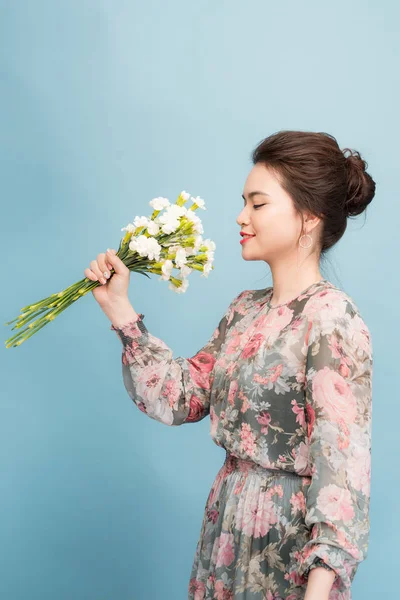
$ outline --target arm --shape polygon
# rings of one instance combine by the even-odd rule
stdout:
[[[360,562],[366,558],[369,538],[369,520],[372,398],[372,346],[369,330],[350,301],[342,299],[334,300],[331,313],[323,319],[315,318],[310,331],[308,354],[306,369],[306,385],[305,396],[310,466],[312,478],[306,497],[306,523],[311,529],[311,538],[303,548],[299,558],[299,575],[309,578],[306,599],[311,600],[317,597],[317,590],[328,599],[330,584],[341,593],[348,591]],[[335,580],[329,578],[330,572],[322,573],[321,567],[308,571],[316,558],[322,559],[335,573]]]
[[[234,306],[241,294],[239,294],[229,306],[208,342],[191,358],[178,357],[174,360],[172,350],[160,339],[152,335],[147,329],[143,322],[144,315],[140,314],[121,325],[114,325],[118,321],[114,318],[111,327],[118,335],[123,345],[122,358],[122,369],[124,385],[130,397],[140,410],[152,418],[167,425],[176,426],[184,423],[200,421],[209,414],[211,388],[214,378],[214,366],[228,327],[233,315]]]

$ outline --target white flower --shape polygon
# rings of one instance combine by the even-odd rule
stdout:
[[[208,262],[204,264],[204,270],[201,276],[203,276],[207,278],[212,269],[212,264]]]
[[[154,260],[158,261],[160,257],[161,247],[157,241],[154,237],[149,237],[148,240],[148,257],[150,260]]]
[[[201,235],[197,235],[196,237],[195,235],[195,241],[194,248],[196,254],[199,250],[199,247],[202,245],[203,241],[203,239]]]
[[[170,205],[165,212],[157,217],[157,222],[163,224],[162,228],[161,228],[164,233],[169,234],[174,232],[178,229],[180,224],[179,217],[185,215],[187,211],[184,207],[180,207],[176,205]]]
[[[121,227],[121,231],[126,231],[132,233],[134,233],[135,229],[136,229],[134,225],[131,223],[129,223],[126,227],[122,228]]]
[[[185,201],[189,199],[190,195],[189,193],[183,190],[180,195],[181,195],[181,196]]]
[[[207,239],[203,241],[203,245],[207,247],[210,251],[215,251],[216,247],[216,246],[215,242],[214,242],[208,238]]]
[[[214,260],[214,252],[212,251],[206,251],[206,254],[208,262],[213,262]]]
[[[160,279],[165,280],[169,280],[170,278],[171,273],[173,269],[173,262],[168,259],[164,261],[164,262],[161,269],[162,270],[162,274],[160,278]]]
[[[185,251],[187,256],[192,255],[194,255],[196,253],[194,247],[185,247]]]
[[[194,227],[193,226],[194,231],[200,234],[204,232],[202,225],[201,220],[194,212],[189,210],[186,215],[187,219],[193,223]]]
[[[179,206],[175,204],[171,204],[166,210],[163,216],[166,215],[169,219],[170,217],[175,218],[175,219],[185,215],[188,211],[184,206]]]
[[[182,266],[180,270],[181,276],[183,278],[188,277],[191,272],[192,272],[192,268],[188,267],[186,264]]]
[[[185,293],[188,288],[189,284],[188,279],[187,280],[186,278],[182,280],[182,284],[179,288],[175,287],[171,282],[168,288],[174,291],[176,293]]]
[[[136,216],[134,219],[133,224],[134,222],[135,227],[147,227],[149,222],[149,220],[147,217],[143,216],[139,217],[140,216]]]
[[[153,236],[158,234],[160,229],[159,225],[152,220],[150,220],[148,225],[147,228],[148,233]]]
[[[198,207],[204,210],[206,210],[205,205],[205,201],[201,198],[198,196],[194,198],[193,197],[191,198],[194,203],[198,205]]]
[[[170,206],[170,203],[168,199],[163,197],[157,197],[155,198],[149,202],[149,204],[154,210],[159,211]]]
[[[178,268],[181,268],[185,263],[186,265],[187,259],[185,249],[181,247],[180,246],[176,253],[175,259],[175,263]]]
[[[170,234],[174,232],[178,229],[180,224],[179,220],[170,220],[164,224],[161,228],[164,233],[166,234]]]
[[[149,260],[159,260],[159,256],[161,251],[161,247],[158,243],[156,239],[152,237],[147,238],[146,236],[140,234],[140,236],[133,238],[129,244],[129,249],[137,252],[140,256],[149,258]]]
[[[131,250],[139,253],[139,251],[143,246],[144,248],[144,240],[147,240],[146,236],[142,235],[136,237],[133,237],[131,240],[129,244],[129,249]]]

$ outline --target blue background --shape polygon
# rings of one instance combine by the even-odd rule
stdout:
[[[398,474],[398,310],[399,204],[398,200],[399,4],[392,2],[211,1],[35,0],[0,1],[0,157],[2,269],[1,323],[18,316],[20,308],[78,281],[91,260],[108,247],[118,248],[121,230],[135,215],[150,214],[148,201],[161,194],[174,202],[182,188],[205,199],[208,211],[199,211],[207,237],[216,241],[215,269],[207,280],[193,273],[187,294],[175,295],[164,281],[132,275],[129,296],[137,312],[143,312],[148,329],[169,344],[176,356],[191,356],[208,340],[231,299],[243,289],[266,288],[272,282],[266,263],[243,261],[236,218],[242,207],[241,193],[250,168],[250,152],[261,139],[280,129],[323,130],[335,135],[341,147],[350,146],[362,152],[377,183],[377,194],[365,217],[350,221],[347,231],[320,271],[352,296],[371,330],[374,349],[373,451],[370,550],[367,561],[360,566],[353,585],[354,600],[392,597],[398,586],[397,548],[399,479]],[[184,600],[207,495],[225,454],[209,437],[209,420],[173,429],[151,420],[134,406],[122,385],[120,341],[90,294],[20,347],[1,351],[0,487],[0,597],[9,600]],[[3,340],[15,332],[3,326]]]

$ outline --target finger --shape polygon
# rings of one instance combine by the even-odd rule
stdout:
[[[107,281],[104,277],[104,276],[99,267],[97,260],[93,260],[92,262],[91,260],[90,267],[93,272],[94,272],[99,282],[103,284]]]
[[[105,253],[102,253],[98,255],[97,259],[97,263],[100,270],[103,278],[108,279],[109,279],[111,275],[110,270],[111,270],[107,265],[105,258]]]
[[[110,262],[116,274],[122,274],[126,275],[129,271],[129,270],[126,266],[116,254],[111,253],[112,251],[107,250],[106,255],[107,261]]]
[[[93,281],[97,281],[98,279],[94,272],[90,269],[88,268],[86,269],[85,269],[84,273],[87,278]]]
[[[116,250],[107,248],[107,250],[105,254],[106,260],[108,256],[109,257],[110,254],[116,255],[117,254]],[[113,269],[113,265],[109,262],[108,264],[108,268],[111,269]]]

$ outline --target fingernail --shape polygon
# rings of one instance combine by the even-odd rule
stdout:
[[[106,280],[104,278],[100,278],[101,285],[102,283],[103,285],[106,284]]]

